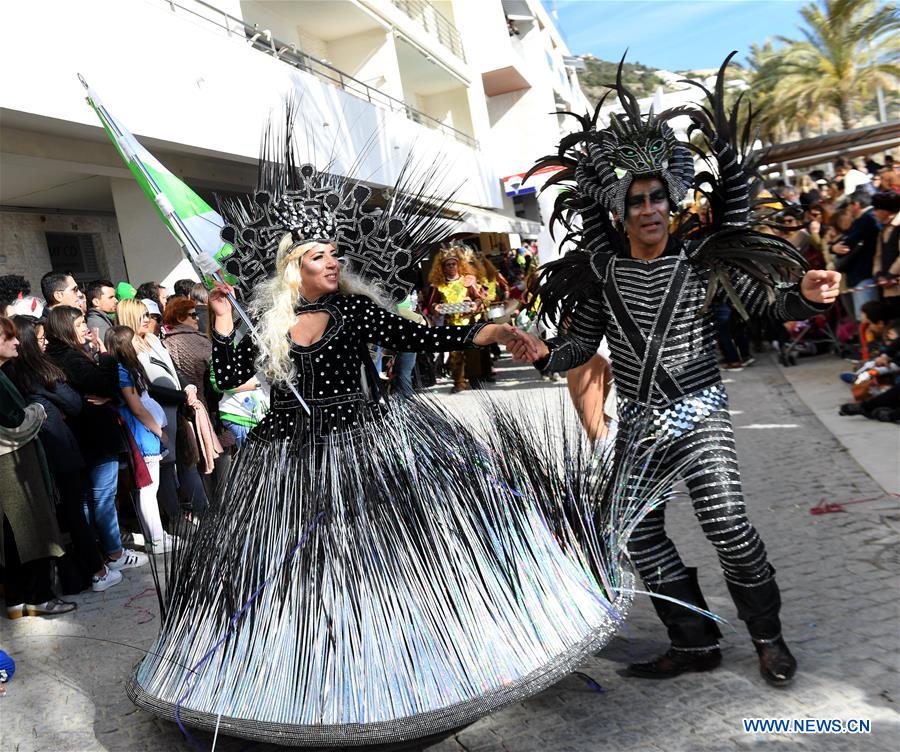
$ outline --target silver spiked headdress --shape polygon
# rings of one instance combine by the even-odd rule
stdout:
[[[379,195],[356,177],[338,175],[297,159],[298,148],[293,135],[294,107],[288,104],[284,131],[277,132],[270,126],[264,136],[257,185],[252,197],[218,196],[219,209],[225,220],[222,237],[235,251],[222,264],[240,299],[246,300],[258,284],[275,273],[277,248],[284,235],[291,232],[296,242],[318,241],[333,244],[351,271],[379,288],[385,296],[399,301],[412,290],[415,268],[450,231],[443,215],[451,196],[439,197],[430,192],[439,181],[439,162],[435,160],[424,167],[408,157],[391,189]]]

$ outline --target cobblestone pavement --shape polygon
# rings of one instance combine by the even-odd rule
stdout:
[[[497,713],[430,748],[431,752],[560,752],[696,750],[896,750],[900,732],[898,662],[898,584],[898,499],[887,498],[797,397],[775,365],[763,359],[752,368],[733,375],[729,387],[750,515],[766,543],[783,592],[785,633],[801,668],[794,686],[780,691],[766,686],[758,675],[754,651],[740,623],[724,631],[722,668],[658,683],[621,677],[618,672],[630,661],[650,657],[665,648],[665,635],[646,598],[639,598],[622,633],[581,668],[602,686],[601,694],[573,675],[530,700]],[[112,750],[189,750],[175,726],[136,709],[124,695],[123,682],[158,630],[156,599],[148,571],[127,572],[127,582],[105,593],[80,595],[77,613],[54,619],[0,620],[0,645],[16,658],[19,667],[6,697],[0,698],[0,738],[3,750]],[[711,609],[732,622],[735,616],[711,546],[704,539],[687,503],[674,502],[669,513],[671,531],[688,565],[697,566]],[[762,717],[868,719],[872,733],[862,736],[807,734],[745,735],[741,719]],[[529,369],[513,369],[505,360],[499,393],[507,400],[540,394],[559,396],[564,385],[540,382]],[[821,502],[875,498],[840,513],[813,515],[809,509]],[[217,750],[272,749],[231,739],[219,739]],[[467,395],[448,397],[467,410]],[[206,750],[211,737],[197,735]]]

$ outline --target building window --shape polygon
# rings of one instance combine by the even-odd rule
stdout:
[[[101,276],[98,266],[96,250],[93,235],[86,233],[53,233],[47,232],[46,238],[52,270],[70,273],[78,283],[85,284]]]

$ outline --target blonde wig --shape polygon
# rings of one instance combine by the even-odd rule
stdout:
[[[444,263],[448,258],[456,259],[458,263],[458,272],[460,276],[473,275],[476,273],[466,258],[466,249],[462,246],[454,245],[439,252],[435,258],[429,274],[428,281],[432,286],[439,287],[445,285],[447,281],[443,268]]]
[[[259,335],[256,339],[259,354],[255,366],[264,373],[271,383],[288,384],[296,378],[296,369],[290,356],[291,344],[289,330],[296,322],[297,317],[294,310],[302,294],[301,279],[301,267],[303,256],[311,250],[326,243],[322,241],[302,241],[297,243],[289,232],[280,241],[276,257],[276,271],[274,276],[259,286],[249,303],[248,310],[251,317],[258,322],[257,327]],[[342,267],[339,274],[338,290],[343,295],[364,295],[380,306],[389,309],[393,308],[381,291]]]
[[[141,329],[143,316],[148,313],[147,306],[138,299],[120,300],[117,306],[115,319],[117,325],[129,327],[135,334],[133,340],[133,345],[138,352],[151,350],[150,346],[139,333]],[[145,337],[150,337],[155,336],[148,333]]]

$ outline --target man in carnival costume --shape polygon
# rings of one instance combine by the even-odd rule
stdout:
[[[786,240],[750,229],[758,153],[748,153],[749,117],[738,144],[736,133],[741,100],[727,114],[724,108],[724,73],[731,55],[721,67],[714,91],[705,90],[706,107],[682,107],[642,116],[636,97],[621,84],[621,70],[614,86],[624,112],[611,115],[608,129],[596,126],[602,100],[592,118],[579,118],[584,129],[563,138],[556,153],[542,159],[532,170],[550,166],[562,168],[547,184],[563,184],[552,221],[562,222],[575,248],[542,269],[542,315],[560,323],[560,335],[547,341],[525,334],[508,345],[516,359],[532,362],[543,372],[563,371],[588,361],[606,335],[619,397],[619,442],[644,432],[667,449],[651,466],[649,476],[677,469],[685,479],[700,526],[716,549],[730,593],[758,651],[761,675],[772,685],[786,685],[796,672],[796,663],[781,635],[779,590],[764,546],[745,512],[728,403],[716,361],[715,310],[725,297],[740,315],[772,316],[780,320],[806,319],[820,312],[837,298],[840,274],[827,271],[806,271],[805,261]],[[685,566],[665,530],[665,504],[659,505],[644,518],[630,537],[628,553],[653,597],[653,605],[668,631],[672,647],[657,659],[628,667],[634,677],[660,678],[717,668],[721,660],[716,624],[701,613],[706,607],[694,570]],[[708,221],[680,221],[674,235],[669,230],[671,214],[692,188],[707,196],[710,209]],[[700,146],[678,141],[668,121],[681,115],[691,118],[688,132],[702,137]],[[694,175],[693,151],[711,168]],[[637,415],[649,408],[653,424],[651,431]],[[633,493],[646,480],[632,476]]]

